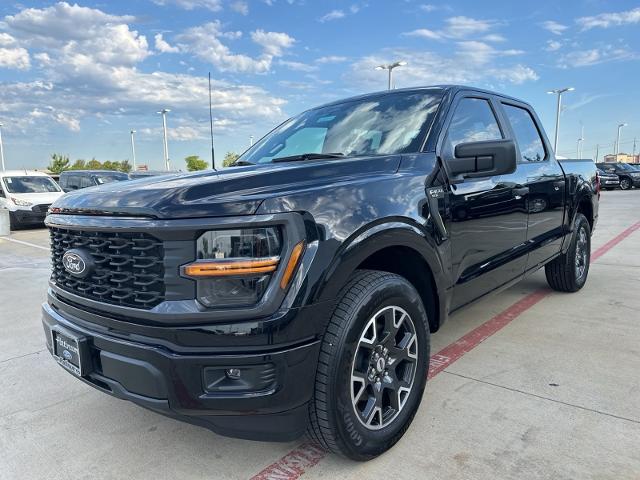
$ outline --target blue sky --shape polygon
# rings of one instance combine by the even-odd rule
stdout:
[[[551,138],[555,122],[555,100],[546,90],[573,85],[576,90],[566,95],[561,127],[559,154],[576,156],[576,142],[584,125],[584,156],[595,156],[596,143],[602,145],[599,155],[612,151],[618,123],[627,122],[619,150],[631,152],[635,135],[640,138],[640,4],[628,1],[514,1],[430,3],[412,0],[347,2],[300,0],[120,0],[72,3],[36,1],[19,3],[8,0],[0,3],[0,119],[8,168],[46,167],[51,153],[64,153],[75,159],[123,160],[131,158],[129,130],[136,129],[137,162],[162,167],[162,131],[157,109],[169,107],[169,150],[173,168],[184,168],[184,156],[195,154],[210,159],[207,74],[212,71],[217,164],[227,151],[244,151],[252,134],[257,139],[280,121],[302,110],[338,98],[386,88],[385,72],[373,70],[378,63],[404,59],[409,65],[396,71],[396,87],[449,83],[459,83],[494,89],[527,100],[535,106]]]

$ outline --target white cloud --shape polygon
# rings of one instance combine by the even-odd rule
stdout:
[[[199,26],[191,28],[176,37],[182,51],[188,52],[213,65],[222,71],[228,71],[250,73],[267,73],[271,68],[273,58],[282,56],[285,50],[293,45],[295,40],[285,33],[273,32],[266,32],[262,30],[258,30],[251,33],[251,39],[263,48],[263,53],[256,58],[234,53],[225,45],[220,40],[225,34],[219,21],[215,21]]]
[[[590,66],[607,62],[616,61],[634,58],[634,54],[625,48],[616,47],[611,45],[602,47],[583,50],[575,50],[567,53],[560,58],[558,64],[562,68],[583,67]]]
[[[494,42],[498,43],[507,41],[505,37],[499,34],[489,34],[482,37],[482,40],[490,42]]]
[[[222,0],[152,0],[155,4],[163,6],[172,4],[180,8],[187,10],[191,10],[201,8],[207,9],[213,12],[221,11],[222,7]]]
[[[482,86],[493,87],[496,81],[505,83],[518,84],[538,80],[538,75],[534,70],[526,65],[505,63],[504,59],[509,57],[512,52],[495,50],[488,46],[472,45],[468,43],[460,46],[460,50],[446,55],[440,55],[427,51],[399,50],[385,50],[377,54],[364,57],[355,62],[349,73],[344,77],[347,82],[357,85],[359,89],[380,89],[384,87],[386,79],[380,72],[373,70],[375,66],[385,62],[389,57],[407,61],[408,65],[397,71],[395,78],[399,87],[420,86],[438,84],[472,84]],[[471,47],[482,49],[482,55],[470,61]]]
[[[175,53],[179,52],[179,48],[171,45],[163,39],[163,34],[159,33],[154,36],[155,42],[155,49],[163,53]]]
[[[27,50],[23,48],[8,48],[0,47],[0,68],[14,69],[19,70],[26,70],[30,68],[30,58]]]
[[[308,72],[312,72],[318,70],[318,67],[314,65],[311,65],[300,62],[294,61],[279,60],[277,64],[287,68],[294,71]]]
[[[343,10],[335,9],[324,15],[324,16],[320,17],[319,21],[324,23],[325,22],[343,18],[347,15],[345,13]]]
[[[443,33],[424,28],[420,28],[422,29],[417,29],[412,31],[403,33],[403,35],[408,36],[423,38],[436,40],[440,40],[444,38]]]
[[[84,119],[94,117],[137,115],[147,117],[161,107],[173,108],[172,118],[176,123],[185,122],[179,133],[184,139],[194,134],[187,127],[199,122],[207,114],[208,86],[207,78],[164,72],[142,72],[138,65],[151,54],[145,37],[128,27],[132,17],[110,15],[100,10],[58,3],[42,9],[25,9],[15,15],[5,17],[0,36],[0,62],[9,63],[15,68],[27,68],[29,48],[48,82],[3,82],[0,94],[3,115],[16,129],[25,129],[37,123],[42,128],[50,127],[55,122],[72,131],[78,131]],[[261,119],[282,119],[284,100],[273,96],[260,87],[214,79],[212,100],[217,124],[223,125],[252,123]],[[231,54],[215,35],[222,32],[219,24],[214,24],[212,31],[203,30],[202,42],[217,45],[218,53],[204,52],[213,56],[218,55],[217,61],[221,67],[235,67],[245,61],[248,71],[260,70],[261,61],[268,69],[274,56],[282,54],[294,41],[285,34],[259,31],[254,39],[264,50],[259,59]],[[194,45],[169,45],[160,34],[155,36],[155,47],[162,52],[187,49]],[[2,49],[24,50],[22,57],[6,56]]]
[[[249,7],[246,1],[240,1],[240,0],[234,2],[230,5],[231,9],[240,14],[245,16],[249,14]]]
[[[640,23],[640,7],[631,10],[615,13],[605,13],[594,16],[588,16],[579,18],[576,20],[577,24],[581,26],[583,30],[586,30],[594,28],[608,28],[614,26],[620,26]]]
[[[25,47],[43,50],[56,50],[66,63],[77,65],[94,62],[115,65],[133,65],[143,60],[150,54],[145,36],[129,29],[127,22],[135,20],[130,16],[118,16],[110,15],[98,10],[61,2],[49,7],[41,9],[28,8],[13,16],[5,16],[5,23],[15,38]]]
[[[424,28],[418,29],[404,33],[404,35],[436,40],[451,39],[461,39],[480,34],[486,33],[494,27],[495,23],[491,21],[484,20],[480,20],[464,16],[449,17],[445,22],[445,27],[440,30],[435,30]],[[491,41],[496,41],[501,36],[495,35]]]
[[[542,28],[543,28],[552,33],[556,35],[562,35],[569,27],[565,25],[559,23],[555,21],[546,21],[541,24]]]
[[[555,51],[559,50],[562,46],[562,43],[558,41],[552,40],[548,40],[547,43],[547,47],[546,45],[545,50],[550,51]]]
[[[319,57],[319,58],[315,60],[316,62],[321,64],[338,63],[344,62],[348,60],[348,58],[344,56],[330,55],[328,56]]]
[[[266,32],[260,29],[251,33],[252,40],[263,47],[266,54],[274,56],[280,56],[283,54],[283,50],[291,47],[295,43],[295,39],[285,33],[277,32]]]
[[[419,4],[419,9],[428,13],[438,10],[438,6],[431,4],[421,4],[420,6]]]

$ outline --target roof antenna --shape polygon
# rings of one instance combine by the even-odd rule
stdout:
[[[216,171],[215,162],[214,140],[213,129],[212,106],[211,80],[211,74],[209,71],[208,77],[209,99],[209,103],[210,125],[211,147],[212,170]]]

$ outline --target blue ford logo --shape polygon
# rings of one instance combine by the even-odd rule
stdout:
[[[86,277],[90,272],[90,268],[92,265],[92,260],[90,255],[79,249],[72,249],[65,252],[62,258],[62,265],[67,272],[76,277]]]
[[[65,359],[69,361],[71,360],[73,356],[72,353],[65,349],[64,351],[63,349],[62,355]]]

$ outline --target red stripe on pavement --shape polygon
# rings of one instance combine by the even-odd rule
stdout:
[[[476,347],[485,340],[503,328],[524,312],[536,304],[552,292],[547,289],[541,289],[529,294],[500,313],[432,356],[430,360],[430,366],[428,378],[431,379],[447,367],[459,359],[468,352]]]
[[[553,292],[547,289],[539,289],[529,294],[489,320],[430,357],[430,367],[428,379],[432,378],[507,325]],[[319,463],[327,454],[322,448],[308,441],[293,450],[254,476],[249,480],[297,480],[310,468]],[[597,249],[591,256],[591,261],[595,261],[637,230],[640,229],[640,222],[637,222]]]
[[[591,256],[591,262],[595,261],[614,247],[637,230],[640,229],[640,221],[628,228],[606,243],[593,252]]]

